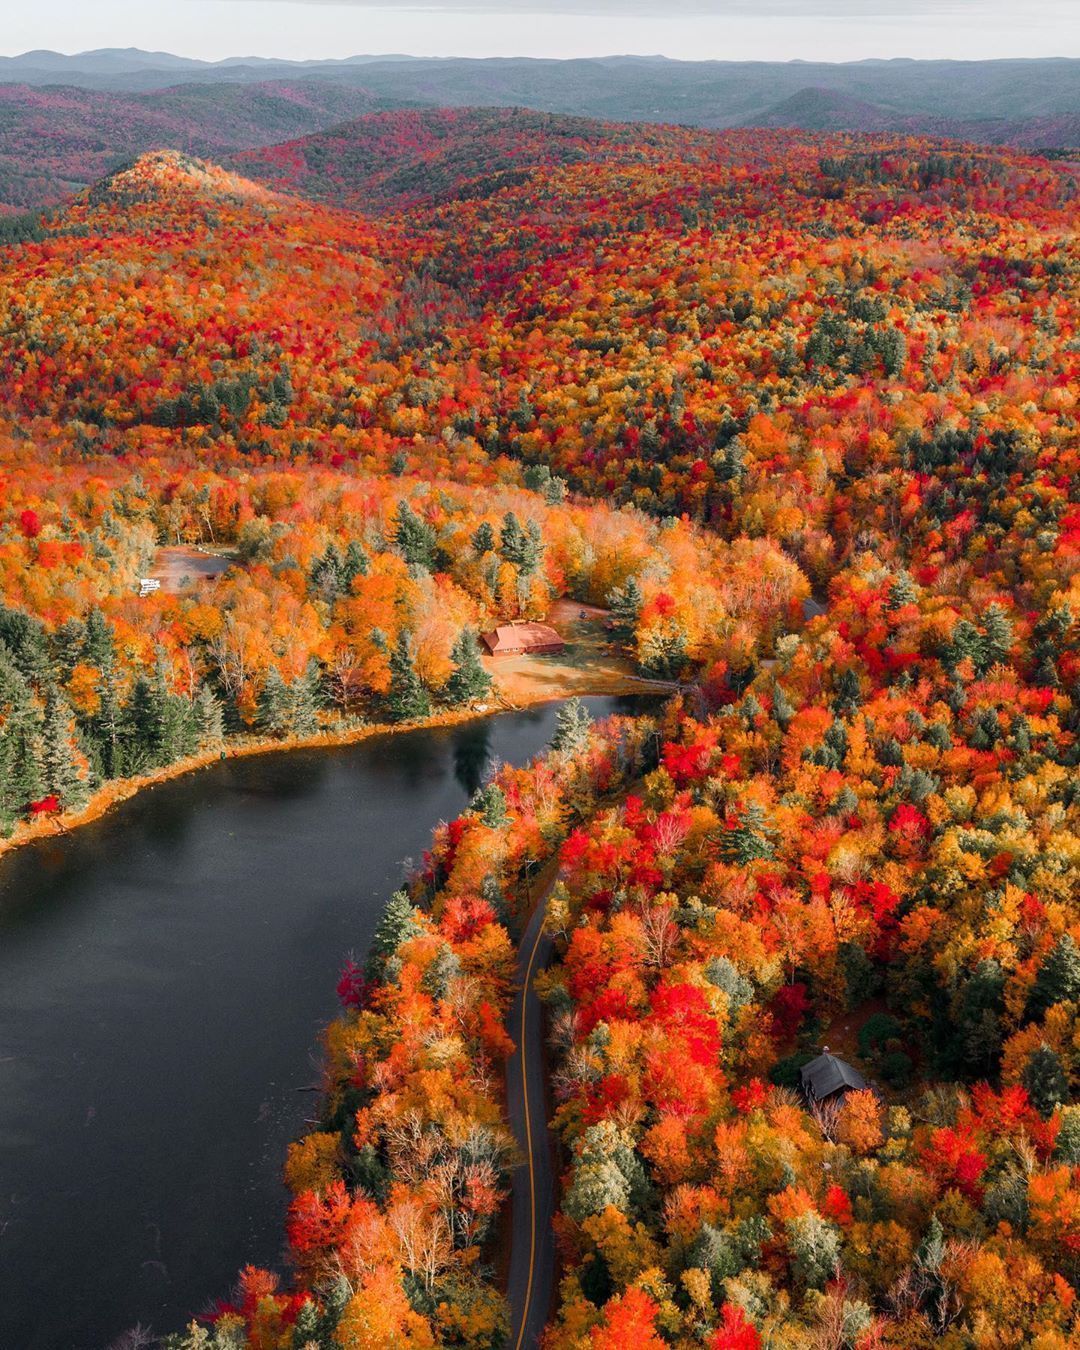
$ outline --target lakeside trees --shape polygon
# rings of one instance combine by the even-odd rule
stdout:
[[[376,185],[397,213],[380,221],[298,202],[179,155],[146,156],[4,252],[0,315],[0,824],[79,800],[94,783],[249,730],[285,737],[356,716],[412,717],[486,696],[474,635],[491,617],[538,618],[557,596],[604,605],[642,671],[687,685],[656,732],[636,722],[597,732],[568,706],[549,759],[486,787],[463,818],[440,829],[421,875],[391,902],[367,968],[342,974],[343,1017],[329,1030],[326,1119],[290,1152],[292,1283],[248,1270],[235,1303],[185,1346],[494,1345],[506,1319],[485,1252],[510,1163],[498,1089],[512,934],[537,866],[558,848],[563,875],[549,903],[559,960],[544,982],[557,1055],[554,1080],[567,1165],[558,1230],[564,1269],[552,1350],[635,1345],[1067,1346],[1076,1340],[1078,1123],[1080,603],[1076,180],[1070,164],[917,140],[565,124],[515,172],[510,141],[470,175],[471,113],[441,122],[440,182],[410,211],[423,153],[395,186],[359,155],[317,187],[342,202]],[[162,542],[228,549],[236,564],[211,588],[136,598],[132,588]],[[794,1093],[800,1065],[828,1036],[859,1060],[877,1089],[813,1111]],[[254,156],[268,180],[303,189],[317,156]],[[418,149],[416,117],[385,120],[397,160]]]

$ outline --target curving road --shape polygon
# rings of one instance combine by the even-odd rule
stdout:
[[[552,954],[552,939],[542,933],[548,890],[543,891],[518,948],[517,990],[507,1027],[516,1047],[507,1067],[507,1099],[509,1122],[525,1160],[512,1177],[512,1224],[508,1293],[511,1309],[510,1350],[532,1350],[540,1343],[551,1301],[555,1267],[555,1247],[552,1226],[555,1197],[554,1173],[548,1128],[547,1099],[544,1066],[542,1005],[533,987],[535,974],[546,966]]]

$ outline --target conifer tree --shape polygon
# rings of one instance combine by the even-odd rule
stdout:
[[[454,645],[451,655],[455,668],[447,683],[446,692],[448,699],[457,706],[471,703],[485,696],[491,688],[491,678],[483,666],[476,632],[469,627],[462,631]]]
[[[497,784],[491,782],[477,791],[470,804],[470,809],[478,814],[487,828],[498,829],[505,825],[509,819],[505,794]]]
[[[592,716],[577,697],[571,699],[559,709],[551,742],[552,749],[573,754],[582,750],[588,745]]]
[[[195,714],[199,748],[206,750],[215,750],[224,744],[224,723],[221,702],[208,685],[204,683],[199,688],[195,701]]]
[[[608,593],[607,602],[613,618],[624,636],[631,634],[636,627],[644,601],[644,596],[639,582],[635,576],[630,576],[622,587],[615,587]]]
[[[40,717],[29,683],[16,667],[7,648],[0,642],[0,831],[6,834],[31,802],[40,800],[43,790],[40,732]]]
[[[98,707],[89,724],[89,733],[101,774],[105,780],[122,776],[125,771],[123,739],[123,713],[111,656],[101,668],[102,674],[97,686]]]
[[[402,629],[390,660],[391,686],[388,699],[390,713],[394,721],[416,720],[427,717],[431,714],[430,699],[417,674],[409,635]]]
[[[257,726],[266,734],[273,736],[284,736],[288,734],[290,723],[290,697],[289,690],[277,667],[271,667],[267,674],[257,705]]]
[[[433,571],[435,567],[437,549],[435,530],[414,513],[408,501],[403,499],[399,504],[393,531],[393,541],[409,565]]]
[[[85,662],[102,670],[111,669],[115,660],[115,644],[112,630],[100,609],[94,608],[89,612],[84,627],[82,647],[82,658]]]
[[[312,659],[303,675],[293,683],[288,692],[288,717],[290,734],[301,737],[313,736],[318,730],[317,710],[321,703],[321,675],[317,661]]]
[[[369,980],[376,981],[383,978],[388,964],[404,941],[420,931],[417,912],[405,890],[399,890],[391,896],[378,923],[370,945],[365,967],[365,974]]]
[[[64,809],[77,809],[86,803],[90,788],[88,764],[79,744],[73,711],[56,687],[51,686],[47,695],[42,731],[41,748],[42,777],[45,793],[56,797]]]
[[[471,542],[473,549],[478,556],[494,551],[496,544],[494,532],[491,525],[487,522],[482,522],[472,536]]]
[[[1053,1114],[1056,1107],[1067,1102],[1069,1098],[1069,1085],[1059,1055],[1044,1042],[1032,1052],[1021,1075],[1021,1082],[1036,1109],[1045,1120]]]
[[[1026,1013],[1029,1019],[1040,1019],[1050,1007],[1063,1002],[1080,1002],[1080,949],[1070,933],[1064,932],[1040,966],[1028,999]]]
[[[197,725],[193,705],[187,698],[174,694],[169,690],[166,665],[163,657],[159,657],[155,670],[152,705],[153,733],[151,751],[155,766],[164,767],[194,752],[197,742]]]
[[[357,577],[368,575],[370,568],[370,560],[365,550],[357,541],[350,541],[347,547],[341,570],[344,591],[348,591]]]

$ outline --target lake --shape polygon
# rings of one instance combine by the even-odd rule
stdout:
[[[101,1350],[137,1323],[165,1334],[226,1294],[243,1263],[280,1267],[286,1194],[280,1175],[286,1147],[318,1107],[319,1032],[336,1011],[334,986],[346,957],[362,958],[386,898],[426,848],[432,826],[459,813],[494,760],[523,763],[548,744],[557,704],[461,725],[376,738],[350,747],[231,760],[142,793],[94,825],[22,848],[0,862],[0,1346],[5,1350]],[[623,699],[584,699],[595,717],[634,706]]]

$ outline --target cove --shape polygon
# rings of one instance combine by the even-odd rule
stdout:
[[[227,1293],[243,1263],[280,1268],[286,1194],[280,1177],[285,1149],[317,1108],[319,1031],[335,1013],[334,985],[345,958],[363,956],[384,902],[411,860],[419,861],[435,824],[460,812],[494,760],[524,763],[548,744],[558,704],[454,726],[403,733],[345,747],[232,760],[142,793],[93,825],[26,846],[0,861],[0,1346],[7,1350],[102,1350],[136,1323],[164,1335]],[[639,700],[584,699],[595,717],[640,707]]]

